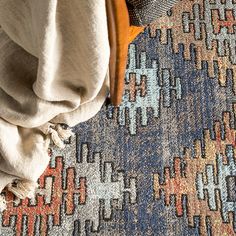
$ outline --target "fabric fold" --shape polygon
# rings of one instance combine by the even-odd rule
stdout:
[[[105,0],[68,0],[26,0],[22,1],[8,0],[0,0],[0,104],[0,193],[6,187],[18,197],[31,196],[37,186],[37,180],[44,171],[49,163],[48,149],[50,141],[62,148],[64,147],[63,140],[69,138],[72,134],[70,129],[65,129],[60,125],[63,123],[72,126],[89,119],[97,113],[103,104],[108,93],[109,85],[108,70],[109,56],[110,52],[108,38]],[[4,208],[4,198],[0,195],[0,209]],[[19,184],[12,185],[15,180]]]

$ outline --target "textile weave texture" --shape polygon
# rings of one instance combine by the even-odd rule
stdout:
[[[76,136],[68,140],[64,151],[51,147],[49,154],[51,158],[50,164],[39,180],[40,187],[35,199],[16,200],[10,192],[4,191],[7,200],[14,200],[0,216],[1,236],[22,235],[126,235],[130,236],[143,235],[187,235],[236,235],[236,155],[235,151],[236,93],[236,2],[232,0],[193,0],[182,0],[164,16],[160,18],[142,33],[129,47],[129,58],[127,66],[125,92],[121,106],[115,109],[106,103],[100,112],[92,119],[75,127]]]
[[[166,14],[166,13],[175,3],[179,1],[180,0],[127,0],[127,4],[129,12],[130,18],[130,23],[137,26],[150,24],[152,22],[159,17]]]

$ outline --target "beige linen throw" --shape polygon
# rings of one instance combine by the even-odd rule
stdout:
[[[64,123],[73,126],[94,116],[100,109],[105,99],[108,89],[108,79],[109,47],[105,4],[105,0],[0,0],[0,139],[0,193],[6,187],[21,199],[34,197],[37,181],[49,163],[48,148],[50,141],[63,149],[63,141],[72,135],[71,129],[66,129],[59,124]],[[7,204],[3,195],[0,195],[0,211],[5,209]]]

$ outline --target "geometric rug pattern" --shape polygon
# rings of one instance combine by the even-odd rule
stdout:
[[[6,199],[12,201],[0,216],[0,231],[2,236],[49,235],[126,235],[131,236],[148,235],[183,236],[202,235],[236,235],[236,0],[182,0],[162,17],[152,24],[129,45],[129,55],[125,80],[125,90],[122,104],[116,109],[107,103],[95,117],[74,127],[76,136],[68,140],[63,151],[52,146],[48,153],[51,157],[49,166],[39,180],[40,187],[34,199],[17,200],[10,192],[5,191]]]

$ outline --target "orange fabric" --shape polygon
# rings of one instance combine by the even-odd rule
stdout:
[[[110,74],[110,93],[111,101],[113,105],[117,106],[121,103],[122,99],[124,84],[124,80],[127,58],[128,48],[129,40],[128,42],[129,28],[130,25],[129,20],[129,16],[127,6],[125,0],[107,0],[106,3],[108,23],[109,40],[111,53],[110,56],[109,72]]]
[[[142,33],[145,27],[130,26],[129,29],[129,35],[128,40],[130,44],[137,36],[139,33],[140,35],[141,31]]]
[[[143,27],[130,26],[129,15],[127,7],[125,0],[106,0],[106,5],[108,24],[109,39],[110,49],[109,76],[110,74],[110,95],[111,103],[115,106],[119,106],[121,102],[124,89],[124,80],[127,61],[128,47],[129,43],[142,31],[143,31]]]

